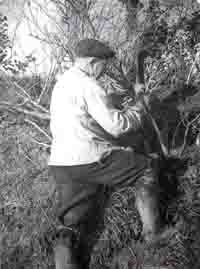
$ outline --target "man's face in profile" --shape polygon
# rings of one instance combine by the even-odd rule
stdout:
[[[108,60],[104,59],[106,60],[102,59],[104,60],[100,59],[94,59],[93,61],[92,59],[91,66],[92,64],[93,73],[96,79],[98,79],[103,75],[104,75],[105,72],[108,64]]]

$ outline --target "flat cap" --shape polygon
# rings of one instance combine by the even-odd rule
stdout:
[[[95,39],[84,39],[79,41],[75,49],[75,56],[78,57],[94,57],[102,59],[106,59],[111,58],[115,56],[115,52],[108,46],[102,42]]]

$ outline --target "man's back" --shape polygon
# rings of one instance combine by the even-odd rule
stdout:
[[[72,67],[70,70],[66,71],[58,81],[53,91],[50,110],[51,112],[51,129],[53,137],[53,140],[49,165],[70,165],[91,163],[99,160],[103,153],[107,151],[112,146],[114,139],[111,135],[106,132],[88,112],[87,99],[91,97],[89,91],[95,91],[95,87],[97,87],[96,81],[88,76],[76,67]]]

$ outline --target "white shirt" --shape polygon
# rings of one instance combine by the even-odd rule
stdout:
[[[115,138],[133,129],[137,130],[140,126],[140,114],[136,106],[123,110],[116,109],[109,100],[105,90],[102,88],[94,78],[88,76],[76,66],[73,66],[62,75],[58,80],[53,90],[50,108],[51,118],[50,126],[53,137],[50,156],[49,165],[69,166],[73,165],[88,164],[94,162],[99,161],[104,154],[116,147]]]

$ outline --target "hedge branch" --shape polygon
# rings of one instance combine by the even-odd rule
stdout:
[[[4,102],[0,102],[0,107],[4,108],[3,109],[13,113],[16,112],[22,113],[22,114],[34,117],[41,120],[50,120],[50,115],[49,111],[48,113],[43,113],[32,111],[19,107],[17,107],[17,106],[10,103]]]
[[[194,125],[194,122],[198,120],[200,118],[200,114],[198,114],[193,120],[188,123],[185,131],[184,137],[184,141],[179,153],[179,158],[183,153],[184,151],[186,146],[188,133],[190,128],[193,123]]]
[[[44,143],[37,140],[35,138],[31,137],[31,139],[32,141],[40,146],[42,146],[46,148],[50,148],[52,146],[50,144]]]
[[[52,140],[51,136],[38,125],[34,122],[28,119],[25,119],[24,121],[36,128],[40,133],[42,133],[51,143]]]
[[[14,83],[14,84],[17,88],[21,90],[22,92],[23,93],[27,96],[26,103],[28,102],[45,113],[49,113],[49,111],[43,107],[44,106],[39,105],[39,103],[32,100],[31,96],[22,88],[24,87],[22,87],[15,82]]]

